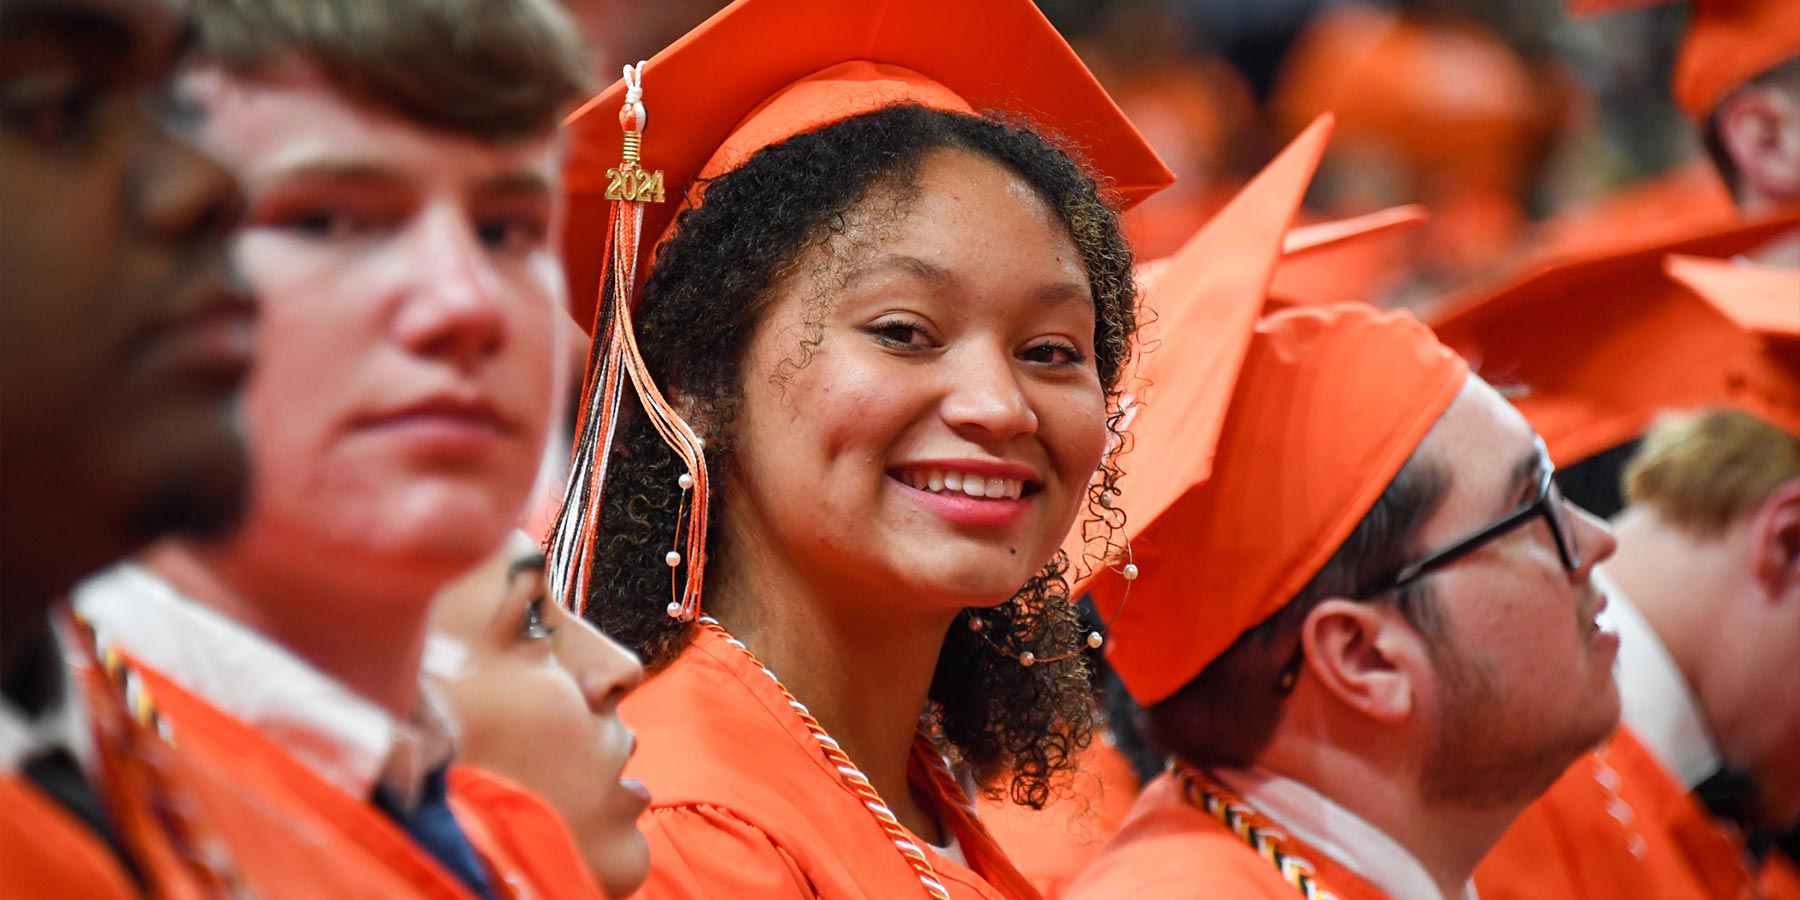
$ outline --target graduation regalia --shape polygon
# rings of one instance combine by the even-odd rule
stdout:
[[[96,781],[145,891],[99,838],[62,808],[14,774],[0,779],[0,796],[9,812],[0,823],[0,879],[9,897],[34,898],[204,898],[244,894],[265,897],[410,898],[470,899],[472,893],[365,799],[346,794],[298,762],[288,751],[169,680],[114,650],[100,652],[107,665],[83,665],[75,673],[94,716],[100,765]],[[452,807],[486,866],[496,898],[599,898],[599,894],[563,826],[541,801],[488,775],[462,769],[451,774]]]
[[[576,315],[595,338],[585,421],[608,424],[627,369],[647,414],[687,465],[689,500],[687,588],[669,610],[679,616],[698,612],[707,484],[697,441],[633,363],[629,319],[634,287],[654,263],[655,247],[683,207],[705,202],[698,183],[729,172],[765,147],[856,115],[904,102],[962,114],[992,110],[1019,114],[1074,144],[1126,207],[1167,185],[1172,176],[1058,34],[1028,0],[967,3],[939,0],[845,4],[834,0],[738,0],[663,51],[570,117],[571,148],[563,182],[570,199],[564,251]],[[652,849],[652,871],[639,897],[944,897],[991,900],[1037,896],[976,822],[966,796],[927,739],[914,746],[910,777],[915,796],[936,814],[957,845],[949,855],[931,850],[893,817],[867,780],[749,652],[704,619],[691,625],[680,655],[621,704],[641,743],[627,774],[644,781],[655,800],[642,821]],[[549,554],[551,583],[566,598],[587,596],[578,573],[596,535],[593,499],[604,488],[593,465],[610,451],[608,438],[586,430],[559,536]],[[626,124],[632,162],[667,198],[607,196],[621,170],[621,122]]]
[[[178,754],[193,777],[185,782],[248,883],[268,895],[392,898],[428,897],[467,898],[471,893],[366,798],[352,796],[321,778],[276,743],[155,672],[140,667],[146,688],[170,729]],[[464,767],[451,767],[451,805],[464,832],[483,859],[497,897],[598,899],[599,894],[564,826],[544,802],[494,776]]]
[[[1476,882],[1483,900],[1539,900],[1661,897],[1667,900],[1720,900],[1751,897],[1753,877],[1737,834],[1717,823],[1628,727],[1622,727],[1607,743],[1572,766],[1549,791],[1523,813],[1477,869]]]
[[[1109,741],[1097,734],[1090,747],[1080,753],[1068,796],[1058,797],[1039,811],[1002,799],[978,798],[978,809],[985,825],[1017,869],[1048,900],[1059,899],[1105,841],[1115,834],[1131,809],[1140,787],[1137,774],[1124,754]]]
[[[1118,829],[1130,811],[1141,785],[1130,761],[1111,743],[1100,737],[1081,755],[1070,795],[1036,811],[993,799],[979,804],[988,827],[1019,868],[1048,900],[1062,897],[1089,860]],[[1344,220],[1314,222],[1290,229],[1283,238],[1263,312],[1297,306],[1322,304],[1330,274],[1341,275],[1381,260],[1394,235],[1403,234],[1426,220],[1422,207],[1400,206]],[[1172,265],[1190,265],[1210,252],[1219,259],[1243,258],[1253,283],[1246,286],[1227,277],[1224,284],[1241,286],[1244,297],[1255,297],[1254,282],[1261,263],[1250,257],[1236,257],[1228,250],[1203,241],[1180,255],[1139,263],[1137,279],[1148,291]],[[1249,208],[1240,204],[1232,214],[1219,216],[1221,233],[1242,227]],[[1064,548],[1074,559],[1091,551],[1074,534]],[[1301,278],[1283,279],[1296,265],[1308,268]],[[1303,146],[1323,139],[1325,124],[1320,129]],[[1147,327],[1146,339],[1156,340],[1154,323]],[[1265,200],[1272,187],[1266,180],[1260,189]],[[1268,251],[1265,243],[1255,249],[1258,254]]]
[[[1800,54],[1800,5],[1783,0],[1693,0],[1672,77],[1672,92],[1680,108],[1696,121],[1706,121],[1719,101],[1733,88]],[[1566,0],[1571,13],[1582,15],[1660,4],[1669,0]]]
[[[641,743],[625,774],[650,786],[655,801],[639,823],[650,843],[653,865],[649,881],[637,896],[646,898],[789,897],[825,898],[906,897],[921,895],[919,878],[873,821],[859,798],[843,789],[840,777],[774,680],[718,632],[699,628],[692,643],[669,667],[623,701],[620,714],[633,724]],[[908,774],[913,791],[936,813],[968,862],[964,865],[931,851],[932,866],[949,895],[960,900],[1013,900],[1038,896],[975,819],[969,801],[927,742],[916,743]]]
[[[1724,261],[1799,223],[1800,215],[1790,214],[1692,232],[1679,238],[1535,264],[1496,285],[1479,286],[1450,299],[1432,325],[1442,340],[1469,359],[1483,377],[1506,393],[1542,436],[1557,466],[1570,466],[1642,434],[1660,411],[1727,405],[1789,430],[1800,428],[1800,390],[1776,347],[1739,324],[1727,310],[1738,290],[1697,292],[1665,271],[1671,255],[1710,258],[1724,268],[1682,263],[1683,270],[1753,291],[1774,317],[1782,313],[1783,278],[1789,290],[1800,275]]]
[[[1800,435],[1800,370],[1793,352],[1800,333],[1800,273],[1713,257],[1729,256],[1794,223],[1790,216],[1695,231],[1676,239],[1542,264],[1496,289],[1473,292],[1435,325],[1444,340],[1466,353],[1492,382],[1513,388],[1513,401],[1544,437],[1557,464],[1574,464],[1639,436],[1662,410],[1733,408]],[[1705,772],[1677,773],[1646,746],[1645,736],[1633,730],[1633,691],[1649,690],[1642,676],[1625,680],[1626,723],[1604,748],[1580,761],[1519,818],[1476,873],[1483,898],[1636,898],[1651,892],[1667,898],[1736,898],[1781,895],[1780,872],[1770,875],[1775,894],[1757,894],[1755,871],[1738,828],[1715,818],[1690,792]],[[1645,623],[1635,636],[1621,623],[1621,664],[1634,643],[1657,642]]]
[[[1467,382],[1467,366],[1410,316],[1355,304],[1300,306],[1261,317],[1275,258],[1330,130],[1323,122],[1303,134],[1192,242],[1149,279],[1146,303],[1158,314],[1153,346],[1134,382],[1144,402],[1131,416],[1132,462],[1117,499],[1131,523],[1135,580],[1110,571],[1098,573],[1089,585],[1103,615],[1114,616],[1107,647],[1110,662],[1138,703],[1152,705],[1180,690],[1243,633],[1281,607],[1334,552]],[[1073,898],[1292,897],[1303,885],[1344,898],[1384,896],[1368,877],[1296,835],[1303,822],[1257,809],[1257,800],[1224,787],[1224,774],[1177,769],[1147,786],[1120,832],[1095,858],[1066,896]],[[1421,870],[1398,845],[1358,819],[1356,830],[1395,869]],[[1310,791],[1273,773],[1263,773],[1289,793]]]
[[[1281,824],[1260,813],[1222,787],[1203,778],[1188,780],[1179,772],[1167,772],[1148,784],[1115,840],[1102,849],[1067,896],[1071,900],[1112,900],[1116,898],[1219,898],[1223,900],[1291,900],[1328,891],[1339,900],[1386,900],[1386,894],[1318,849],[1292,837]],[[1270,858],[1278,853],[1285,866]]]

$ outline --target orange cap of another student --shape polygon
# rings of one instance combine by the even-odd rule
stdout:
[[[1029,0],[857,0],[737,0],[647,62],[642,71],[642,98],[648,120],[642,129],[642,167],[663,172],[666,202],[645,205],[636,269],[639,280],[648,272],[655,246],[684,206],[700,201],[697,182],[727,172],[761,149],[801,133],[892,104],[910,102],[957,112],[1001,112],[1069,142],[1126,208],[1173,182],[1173,176],[1073,51]],[[621,153],[620,111],[629,88],[622,80],[574,112],[566,122],[572,139],[563,177],[569,208],[563,243],[574,313],[585,329],[590,328],[604,263],[599,252],[607,230],[609,170],[619,165]]]
[[[1294,309],[1258,320],[1267,287],[1300,200],[1324,147],[1327,128],[1316,122],[1161,269],[1145,301],[1160,317],[1137,381],[1128,427],[1132,442],[1116,504],[1125,511],[1136,578],[1116,569],[1099,571],[1087,584],[1104,616],[1114,617],[1107,644],[1110,662],[1138,703],[1152,704],[1173,694],[1248,630],[1282,607],[1319,569],[1365,514],[1466,380],[1466,367],[1413,318],[1354,303]]]
[[[1333,157],[1349,153],[1403,164],[1414,172],[1452,175],[1486,192],[1509,194],[1518,190],[1551,123],[1544,81],[1502,40],[1470,21],[1418,18],[1367,5],[1346,4],[1318,15],[1298,38],[1284,62],[1269,104],[1278,126],[1292,130],[1326,109],[1338,116],[1339,145]]]
[[[1662,410],[1729,406],[1800,433],[1800,370],[1789,349],[1800,326],[1800,271],[1781,271],[1723,260],[1793,226],[1799,216],[1789,215],[1705,232],[1686,238],[1540,266],[1496,288],[1473,292],[1452,304],[1434,326],[1445,342],[1465,355],[1483,377],[1507,394],[1544,438],[1557,465],[1571,465],[1639,436]],[[1711,260],[1680,259],[1664,269],[1671,253],[1700,255]]]
[[[1690,13],[1673,75],[1673,93],[1679,107],[1693,119],[1704,120],[1731,89],[1800,54],[1800,3],[1793,0],[1692,0]],[[1571,13],[1582,15],[1656,5],[1669,0],[1567,0]]]

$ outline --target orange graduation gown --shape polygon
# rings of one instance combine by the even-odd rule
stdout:
[[[1148,783],[1118,835],[1101,850],[1065,896],[1066,900],[1119,900],[1123,898],[1155,898],[1161,900],[1292,900],[1303,895],[1269,860],[1252,848],[1246,839],[1189,800],[1180,777],[1169,771]],[[1318,887],[1342,900],[1386,900],[1385,893],[1309,846],[1289,838],[1275,838],[1310,867]],[[1248,831],[1282,833],[1279,825],[1244,807],[1238,821]]]
[[[1667,900],[1735,900],[1759,897],[1738,830],[1713,818],[1627,727],[1621,727],[1605,747],[1575,763],[1543,797],[1528,807],[1477,869],[1476,880],[1481,900],[1598,900],[1657,897]]]
[[[1777,851],[1772,851],[1765,860],[1758,879],[1758,887],[1764,900],[1800,900],[1800,864]]]
[[[723,898],[795,898],[904,900],[927,896],[918,876],[858,798],[849,791],[775,683],[743,653],[711,630],[697,627],[679,658],[624,700],[620,714],[635,729],[640,744],[625,774],[645,782],[654,800],[640,824],[651,844],[650,879],[635,897],[644,900]],[[908,773],[916,795],[933,805],[969,861],[966,868],[927,849],[932,868],[955,900],[1035,900],[1037,895],[976,820],[965,796],[942,789],[916,754]]]
[[[172,726],[176,750],[205,776],[194,785],[251,884],[280,886],[268,891],[279,897],[293,885],[308,885],[292,896],[469,898],[470,893],[366,798],[355,797],[324,780],[259,733],[149,669],[140,667],[159,710]],[[487,867],[492,888],[499,897],[598,900],[599,893],[570,834],[544,802],[488,773],[453,765],[450,775],[450,801],[458,822]]]
[[[1003,799],[977,798],[982,820],[1001,848],[1046,900],[1059,899],[1097,851],[1116,832],[1130,811],[1140,785],[1129,760],[1110,742],[1097,736],[1089,748],[1081,753],[1069,795],[1057,799],[1039,811]]]
[[[107,847],[82,823],[37,788],[13,772],[0,776],[0,866],[0,894],[12,900],[61,900],[72,896],[97,900],[131,900],[138,896],[135,885]],[[157,879],[174,888],[186,879],[177,870]],[[198,896],[173,889],[163,896]],[[137,853],[141,865],[145,854]]]
[[[136,666],[149,695],[172,732],[174,745],[147,746],[174,797],[201,829],[196,836],[221,841],[239,883],[258,897],[409,898],[469,900],[471,894],[374,806],[329,784],[261,735],[145,667]],[[542,801],[484,772],[453,767],[450,778],[452,807],[471,842],[486,863],[496,896],[598,900],[599,893],[566,829]],[[99,897],[134,896],[128,880],[100,843],[28,785],[0,779],[0,797],[7,801],[0,851],[7,897],[20,884],[20,896]],[[142,801],[113,805],[126,835],[149,835],[149,840],[130,841],[136,860],[147,870],[157,897],[198,897],[195,876],[156,837],[164,832],[132,827],[148,817]],[[14,837],[30,837],[29,849]],[[89,686],[98,678],[82,672]]]

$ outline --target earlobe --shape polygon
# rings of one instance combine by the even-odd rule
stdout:
[[[1767,596],[1773,599],[1790,598],[1800,603],[1800,478],[1778,487],[1762,504],[1755,517],[1753,529],[1755,578]]]
[[[1302,625],[1306,664],[1313,676],[1341,703],[1373,719],[1386,723],[1399,722],[1411,715],[1416,700],[1414,679],[1422,661],[1429,663],[1410,628],[1399,627],[1399,612],[1381,605],[1334,598],[1320,602]]]

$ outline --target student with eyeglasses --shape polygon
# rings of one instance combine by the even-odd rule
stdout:
[[[1147,291],[1164,343],[1143,366],[1144,404],[1131,425],[1135,476],[1119,485],[1139,571],[1124,605],[1126,581],[1104,572],[1092,585],[1100,610],[1114,616],[1108,658],[1145,714],[1154,738],[1174,755],[1172,768],[1148,784],[1119,832],[1064,896],[1075,899],[1220,897],[1471,898],[1474,866],[1525,807],[1617,725],[1620,706],[1611,670],[1619,639],[1597,623],[1606,601],[1592,575],[1615,548],[1606,526],[1560,497],[1543,443],[1515,409],[1412,316],[1351,304],[1293,308],[1258,318],[1258,307],[1229,308],[1204,293],[1209,269],[1178,257]]]

